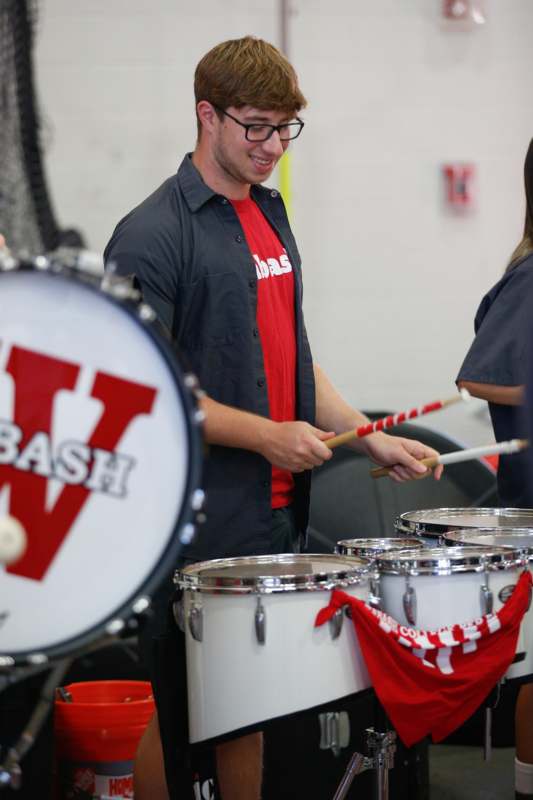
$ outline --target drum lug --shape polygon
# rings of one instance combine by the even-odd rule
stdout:
[[[197,605],[193,605],[190,610],[188,620],[190,633],[195,640],[199,642],[203,642],[203,610],[201,606]]]
[[[406,588],[403,597],[403,608],[407,620],[410,625],[416,625],[417,609],[417,603],[416,590],[410,584],[407,578]]]
[[[121,300],[125,300],[138,301],[141,295],[134,285],[134,275],[118,275],[108,268],[102,278],[100,286],[101,290],[115,298]],[[145,315],[140,313],[141,318],[146,319]],[[147,305],[141,303],[140,309]],[[155,312],[150,310],[155,319]]]
[[[319,714],[320,734],[320,742],[319,746],[321,750],[331,749],[333,753],[336,757],[340,755],[342,749],[348,747],[350,740],[350,721],[348,713],[344,710],[339,712],[327,712]]]
[[[491,614],[493,610],[493,594],[487,584],[482,584],[480,588],[480,598],[481,610],[483,615],[487,614]]]
[[[255,613],[255,631],[257,640],[260,645],[264,645],[266,641],[266,613],[260,597],[257,597],[257,603]]]
[[[482,614],[491,614],[493,611],[493,594],[489,587],[489,573],[487,568],[485,567],[484,575],[485,581],[480,587],[480,602]]]
[[[344,616],[343,609],[337,609],[333,615],[329,620],[329,626],[331,637],[334,640],[340,637],[342,629]]]
[[[382,610],[382,606],[380,592],[380,588],[379,575],[370,578],[369,585],[370,590],[368,600],[368,604],[372,608],[379,610]]]

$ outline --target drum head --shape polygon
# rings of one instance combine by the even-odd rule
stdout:
[[[414,533],[434,532],[439,533],[465,528],[522,528],[533,527],[533,509],[501,508],[439,508],[412,511],[401,514],[397,521],[401,530],[407,530]]]
[[[338,553],[348,555],[354,555],[366,558],[374,558],[381,553],[414,548],[418,549],[423,547],[423,543],[420,539],[399,537],[389,537],[387,538],[362,538],[341,540],[337,542],[336,549]]]
[[[323,590],[358,583],[368,572],[371,563],[366,559],[349,556],[322,554],[304,554],[300,555],[282,554],[282,555],[233,558],[201,562],[188,566],[180,572],[176,573],[175,582],[183,589],[210,593],[215,592],[240,593]]]
[[[445,537],[445,543],[452,545],[498,547],[510,547],[533,556],[533,529],[514,528],[496,528],[494,529],[462,530],[449,532]]]
[[[20,521],[27,535],[27,549],[17,561],[0,570],[0,655],[7,656],[3,663],[33,662],[69,653],[108,630],[120,628],[120,622],[140,608],[175,562],[184,533],[188,535],[199,480],[200,450],[194,404],[170,348],[141,318],[134,303],[121,303],[97,289],[94,281],[65,270],[60,273],[21,269],[0,275],[1,308],[0,331],[0,518],[8,514]]]

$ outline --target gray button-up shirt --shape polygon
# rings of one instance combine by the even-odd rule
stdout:
[[[105,262],[113,261],[119,273],[136,275],[145,301],[151,305],[205,391],[216,401],[264,416],[270,415],[260,336],[257,335],[257,271],[237,215],[229,201],[206,186],[188,154],[176,174],[165,182],[151,195],[119,222],[105,251]],[[206,509],[207,520],[184,555],[197,559],[268,553],[271,513],[271,465],[260,455],[242,449],[211,446],[205,460],[203,484],[207,495]],[[294,270],[297,359],[297,418],[314,423],[315,395],[312,359],[303,320],[301,261],[279,192],[260,186],[252,186],[251,195],[284,245]],[[303,532],[307,525],[310,473],[295,476],[295,509],[299,527]]]

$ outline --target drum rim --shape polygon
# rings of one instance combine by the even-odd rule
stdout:
[[[451,542],[451,546],[470,546],[485,547],[501,547],[519,551],[528,555],[533,561],[533,526],[531,527],[503,528],[468,528],[449,531],[443,535],[445,543]],[[474,542],[470,543],[460,538],[459,535],[464,534],[474,538],[479,537],[482,539],[486,536],[496,536],[500,533],[506,536],[515,537],[526,536],[531,538],[531,546],[522,546],[515,544],[503,544],[485,545],[481,542]]]
[[[493,507],[470,508],[466,507],[442,508],[412,510],[404,512],[397,517],[394,524],[396,530],[414,533],[418,535],[445,532],[460,529],[469,529],[465,524],[459,522],[455,525],[450,523],[439,522],[438,519],[433,519],[430,523],[416,518],[410,518],[410,515],[430,514],[435,517],[440,513],[459,517],[461,513],[467,512],[479,516],[492,516],[509,517],[522,515],[531,516],[533,525],[533,508],[519,508],[509,507],[505,508]],[[472,530],[483,526],[471,526]]]
[[[380,575],[409,576],[427,575],[442,576],[464,573],[479,573],[496,571],[505,569],[524,567],[527,563],[527,559],[521,551],[508,547],[488,547],[478,546],[479,552],[468,554],[474,547],[448,547],[424,548],[420,551],[410,551],[414,556],[406,561],[406,553],[401,551],[386,553],[376,559],[376,567]]]
[[[119,298],[100,287],[104,276],[98,276],[75,267],[54,262],[39,266],[23,261],[5,270],[0,269],[0,274],[12,275],[18,272],[34,272],[52,280],[59,278],[69,281],[102,297],[104,301],[110,302],[146,333],[168,369],[178,398],[181,402],[187,442],[188,460],[183,496],[175,521],[169,530],[166,545],[161,555],[141,584],[131,591],[122,604],[95,624],[76,635],[44,647],[14,651],[0,650],[0,671],[21,665],[39,665],[65,657],[92,646],[100,640],[124,631],[136,632],[137,628],[136,618],[149,609],[156,590],[160,586],[162,577],[171,573],[184,545],[180,536],[187,525],[195,522],[198,511],[198,494],[201,490],[202,458],[201,437],[201,420],[198,414],[198,406],[192,390],[186,386],[186,372],[181,370],[178,349],[160,332],[156,317],[140,314],[140,308],[150,308],[144,301],[131,298]]]
[[[420,538],[410,537],[383,537],[379,538],[363,538],[345,539],[337,541],[336,546],[336,552],[342,555],[356,555],[375,558],[380,553],[413,549],[417,550],[423,548],[423,543]],[[389,542],[405,543],[404,546],[392,547],[386,547]],[[370,546],[369,542],[376,543],[375,547]]]
[[[269,594],[285,592],[312,591],[328,591],[334,588],[357,585],[364,579],[374,575],[370,560],[354,556],[323,553],[316,554],[307,553],[303,554],[287,554],[246,556],[197,562],[175,571],[174,582],[180,590],[208,594]],[[234,576],[230,577],[201,575],[202,570],[215,569],[222,567],[229,568],[254,564],[285,563],[289,564],[300,557],[310,558],[320,561],[335,559],[347,559],[347,568],[352,561],[352,569],[296,575],[292,574],[271,576],[267,574],[241,578]],[[356,565],[358,569],[354,571]]]

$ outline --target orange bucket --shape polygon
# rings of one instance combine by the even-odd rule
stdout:
[[[155,709],[150,682],[117,680],[73,683],[65,687],[63,695],[69,700],[57,697],[55,702],[54,723],[56,762],[56,800],[69,800],[73,798],[133,798],[133,762],[139,741]]]

